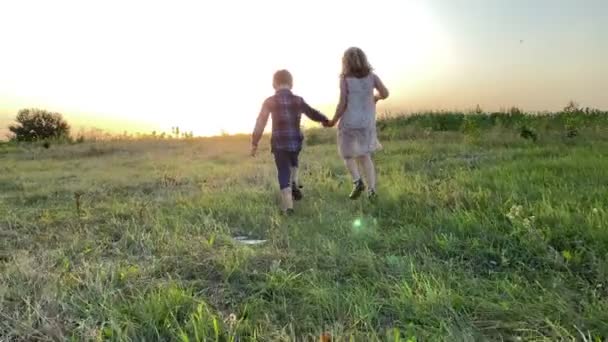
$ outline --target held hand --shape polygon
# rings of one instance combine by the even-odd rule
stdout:
[[[335,120],[331,119],[333,120],[329,120],[323,123],[323,127],[329,128],[334,126],[335,124]]]
[[[251,147],[250,156],[252,157],[256,157],[257,151],[257,146],[253,146]]]

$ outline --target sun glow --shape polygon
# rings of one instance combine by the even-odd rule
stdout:
[[[419,1],[308,1],[304,2],[270,1],[157,1],[117,1],[91,2],[60,0],[52,1],[26,1],[0,3],[0,37],[3,42],[3,52],[0,56],[0,96],[8,100],[0,106],[38,106],[65,113],[67,117],[88,126],[104,126],[96,118],[108,121],[124,119],[141,123],[141,127],[168,130],[173,126],[202,135],[249,132],[264,98],[272,94],[271,77],[275,69],[288,68],[294,75],[294,91],[330,115],[336,100],[341,53],[352,44],[365,49],[378,73],[393,92],[425,80],[450,59],[448,41],[430,10]],[[141,130],[136,127],[126,127],[132,131]]]

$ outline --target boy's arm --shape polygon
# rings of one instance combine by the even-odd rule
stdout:
[[[263,105],[257,118],[256,123],[254,130],[252,134],[252,148],[257,148],[259,142],[263,134],[264,129],[267,123],[270,113],[269,106],[266,100]]]
[[[311,107],[302,99],[302,112],[309,118],[314,121],[318,122],[325,123],[329,122],[328,118],[320,112],[317,110]]]

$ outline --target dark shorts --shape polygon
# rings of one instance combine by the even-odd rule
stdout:
[[[273,153],[277,169],[279,185],[281,190],[282,190],[292,185],[290,183],[291,173],[291,167],[298,167],[299,152],[286,151],[278,150],[274,150]]]

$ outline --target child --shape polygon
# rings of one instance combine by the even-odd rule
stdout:
[[[329,126],[329,120],[322,114],[308,105],[301,97],[294,95],[291,91],[293,84],[292,76],[288,70],[279,70],[273,76],[273,86],[276,92],[274,96],[267,98],[264,102],[256,122],[256,126],[252,135],[252,157],[256,154],[259,141],[270,115],[272,115],[271,151],[274,156],[278,174],[278,179],[281,191],[281,208],[283,212],[289,214],[293,214],[293,199],[299,200],[303,197],[299,187],[298,172],[298,157],[302,147],[303,135],[300,129],[301,113],[305,114],[312,120],[323,123],[325,127]]]
[[[371,154],[380,147],[377,137],[375,116],[376,102],[385,99],[389,96],[389,92],[378,76],[374,74],[365,54],[360,48],[352,47],[345,51],[342,61],[342,73],[340,79],[340,97],[334,118],[330,122],[331,127],[339,121],[338,130],[338,141],[339,151],[352,177],[354,185],[349,199],[357,199],[366,188],[360,176],[359,167],[363,168],[368,187],[368,194],[371,199],[376,198],[376,176]],[[374,95],[374,89],[379,93]]]

